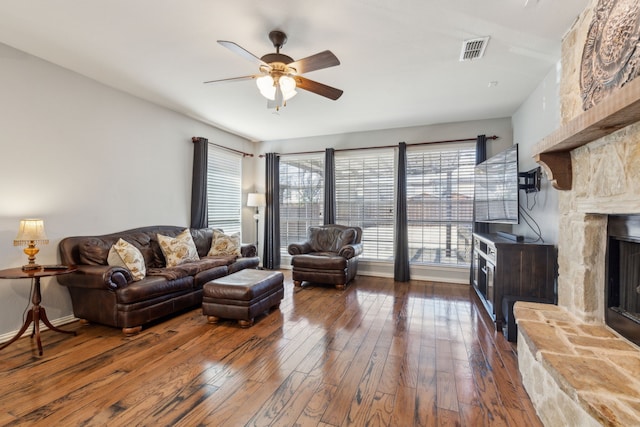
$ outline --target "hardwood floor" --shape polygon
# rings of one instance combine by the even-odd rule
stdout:
[[[279,309],[257,319],[253,328],[241,329],[231,320],[211,326],[198,308],[147,328],[134,337],[124,337],[119,329],[73,323],[62,328],[78,330],[77,337],[46,331],[42,335],[44,357],[38,357],[36,345],[26,336],[0,352],[0,425],[93,426],[103,425],[250,426],[428,426],[439,425],[484,426],[541,426],[522,384],[512,345],[489,327],[467,286],[425,282],[395,283],[390,279],[359,276],[345,291],[319,285],[295,288],[285,270],[285,297]]]

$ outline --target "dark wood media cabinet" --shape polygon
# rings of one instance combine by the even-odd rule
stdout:
[[[513,241],[493,234],[473,233],[474,247],[472,262],[472,284],[474,289],[489,315],[494,322],[497,330],[501,330],[507,313],[503,313],[503,298],[544,302],[557,304],[556,280],[557,270],[557,256],[555,246],[547,244],[537,244]]]

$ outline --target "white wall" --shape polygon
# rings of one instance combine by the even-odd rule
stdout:
[[[527,171],[538,166],[533,157],[533,146],[543,138],[557,129],[560,125],[559,86],[561,71],[559,61],[557,66],[553,67],[547,75],[515,113],[512,118],[514,134],[514,142],[519,144],[519,171]],[[521,190],[520,195],[520,205],[525,208],[531,215],[540,228],[545,243],[556,244],[558,239],[558,224],[559,220],[558,201],[558,190],[554,189],[543,174],[541,189],[534,201],[534,193],[529,193],[528,200],[526,194]],[[535,239],[535,235],[529,227],[522,219],[519,225],[514,228],[514,233]],[[532,210],[526,209],[526,205],[533,206]]]
[[[57,245],[61,238],[73,235],[90,235],[113,232],[145,225],[189,225],[190,213],[192,150],[191,136],[200,136],[222,145],[248,152],[255,150],[256,144],[116,90],[0,43],[0,159],[0,269],[22,266],[27,261],[21,247],[13,247],[19,220],[26,217],[43,217],[50,243],[41,247],[37,260],[45,265],[58,262]],[[23,312],[29,304],[29,280],[0,280],[0,341],[21,326]],[[51,320],[65,319],[73,314],[67,290],[52,279],[42,279],[43,303]],[[246,157],[245,180],[253,185],[255,159]],[[254,234],[249,221],[248,236]]]
[[[339,149],[396,145],[400,142],[414,143],[471,138],[475,138],[482,133],[488,136],[497,135],[500,139],[488,141],[488,156],[493,155],[507,148],[513,144],[511,122],[510,118],[497,119],[433,125],[365,132],[320,136],[300,139],[263,142],[261,148],[261,153],[274,152],[283,154],[313,151],[322,151],[328,148]],[[411,274],[412,279],[433,280],[458,283],[469,283],[469,268],[464,269],[453,267],[421,267],[412,267]],[[388,263],[361,262],[359,266],[359,274],[393,277],[393,265]],[[264,189],[264,161],[260,163],[261,169],[258,176],[262,177],[258,186]],[[282,258],[282,267],[287,268],[290,262],[289,258]]]

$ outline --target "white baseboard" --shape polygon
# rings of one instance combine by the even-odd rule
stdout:
[[[412,280],[425,281],[430,281],[455,284],[465,284],[469,285],[469,267],[463,267],[444,265],[411,265],[410,270],[410,275]],[[360,260],[358,270],[358,275],[365,276],[394,278],[393,263],[382,261]],[[290,257],[283,257],[280,268],[286,270],[291,270]]]
[[[72,315],[62,317],[54,320],[50,320],[51,324],[57,327],[77,320],[79,320]],[[17,330],[0,335],[0,343],[2,343],[10,340],[18,333],[19,329],[15,329]],[[22,337],[29,337],[33,328],[33,324],[31,324],[23,334]],[[49,329],[44,323],[40,322],[40,331],[44,331]]]

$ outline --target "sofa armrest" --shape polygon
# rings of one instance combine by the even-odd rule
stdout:
[[[288,253],[291,255],[296,255],[305,254],[311,252],[311,247],[310,242],[303,242],[301,243],[293,243],[289,244],[288,249]]]
[[[125,287],[130,283],[133,282],[133,278],[129,270],[125,268],[114,266],[90,265],[79,265],[77,271],[69,274],[57,276],[58,283],[68,287],[74,287],[100,289],[107,289],[114,290]]]
[[[253,257],[257,256],[257,248],[256,244],[252,243],[242,243],[241,246],[241,256],[247,258]]]
[[[339,251],[338,255],[345,257],[346,259],[350,259],[360,255],[363,250],[363,243],[356,243],[354,244],[350,244],[342,246]]]

